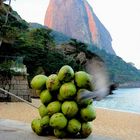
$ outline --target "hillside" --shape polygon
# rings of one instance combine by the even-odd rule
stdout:
[[[87,44],[87,49],[94,53],[98,54],[104,61],[106,65],[107,66],[111,81],[117,83],[125,83],[131,81],[131,82],[140,81],[140,70],[139,70],[129,63],[126,63],[123,59],[118,56],[109,54],[107,53],[103,50],[98,49],[97,47],[93,47],[93,46]],[[63,34],[52,30],[51,34],[53,37],[55,41],[56,45],[65,44],[65,45],[69,43],[70,42],[70,38],[69,38]],[[33,29],[34,28],[34,24],[32,24]],[[42,28],[44,27],[43,25]]]
[[[114,55],[109,54],[102,50],[100,50],[95,48],[91,50],[93,51],[91,52],[93,52],[99,55],[104,61],[107,67],[110,77],[111,81],[117,83],[128,83],[133,82],[133,86],[136,81],[140,81],[140,70],[139,70],[130,63],[126,63],[121,57]],[[129,83],[128,85],[130,86]],[[91,47],[90,45],[89,47]]]
[[[0,25],[2,30],[0,32],[0,38],[2,39],[2,43],[0,49],[0,56],[18,56],[23,57],[23,63],[27,66],[27,70],[30,78],[39,73],[44,73],[49,76],[51,73],[55,73],[62,65],[67,64],[71,65],[75,70],[79,70],[84,69],[84,63],[77,59],[78,54],[84,52],[86,56],[83,61],[89,58],[89,56],[95,58],[97,53],[100,56],[106,65],[112,82],[119,83],[136,82],[140,81],[140,71],[130,64],[127,63],[119,57],[114,55],[109,54],[102,50],[90,45],[82,43],[76,40],[71,39],[63,34],[52,30],[41,25],[28,23],[19,16],[15,11],[11,10],[8,20],[7,24],[3,26],[5,18],[5,11],[0,13]],[[74,52],[72,55],[66,53],[70,51],[68,47],[66,46],[72,45]],[[5,59],[0,59],[0,71],[4,69],[3,66]],[[63,50],[64,46],[66,48],[67,52],[64,52]],[[58,48],[59,45],[59,50]]]
[[[53,30],[52,29],[50,35],[52,36],[55,41],[56,46],[57,45],[62,44],[69,42],[71,38],[64,34],[60,32]],[[36,23],[30,23],[30,28],[34,29],[39,28],[43,28],[50,29],[46,26],[44,26],[40,24]]]

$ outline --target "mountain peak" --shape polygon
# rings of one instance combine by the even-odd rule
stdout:
[[[113,54],[115,54],[114,50],[113,50],[111,42],[112,42],[112,39],[108,31],[107,30],[99,20],[95,14],[94,13],[91,7],[87,1],[85,0],[50,0],[50,2],[48,8],[47,8],[45,17],[44,21],[44,25],[56,31],[60,32],[78,40],[85,43],[92,44],[96,46],[101,49],[103,49],[107,52]]]

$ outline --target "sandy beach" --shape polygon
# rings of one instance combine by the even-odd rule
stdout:
[[[98,108],[96,108],[97,116],[96,120],[94,121],[93,122],[93,135],[101,135],[108,136],[114,138],[116,138],[122,140],[139,140],[140,138],[140,114],[131,113],[116,111]],[[26,104],[22,102],[9,103],[1,102],[0,103],[0,119],[5,119],[16,120],[24,122],[29,123],[31,122],[33,118],[39,117],[38,111],[37,109]],[[34,105],[39,106],[40,103],[37,99],[33,99],[32,102]]]

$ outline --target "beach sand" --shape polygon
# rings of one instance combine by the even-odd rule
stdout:
[[[97,116],[96,120],[93,121],[93,135],[101,135],[109,137],[116,138],[122,140],[139,140],[140,138],[140,114],[139,114],[124,112],[110,110],[98,108],[96,108]],[[31,122],[33,118],[35,118],[39,117],[39,114],[37,109],[26,104],[22,102],[9,103],[1,102],[0,103],[0,119],[5,119],[16,120],[24,122],[29,123]],[[35,99],[33,99],[32,102],[34,105],[39,106],[40,104],[39,100]]]

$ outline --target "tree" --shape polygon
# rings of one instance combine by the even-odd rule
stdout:
[[[82,51],[85,52],[87,51],[87,45],[86,44],[79,41],[75,39],[71,39],[69,43],[69,44],[74,46],[76,49],[76,53],[78,53]]]
[[[0,8],[2,6],[4,1],[7,1],[5,0],[0,0]]]
[[[5,11],[6,12],[5,21],[3,25],[2,24],[2,28],[6,25],[7,25],[8,18],[10,10],[11,0],[9,0],[8,7]],[[1,34],[0,41],[0,46],[1,46],[3,39],[7,36],[2,36],[2,32]],[[2,9],[3,2],[7,0],[0,0],[0,6]],[[5,33],[7,33],[6,31]]]

